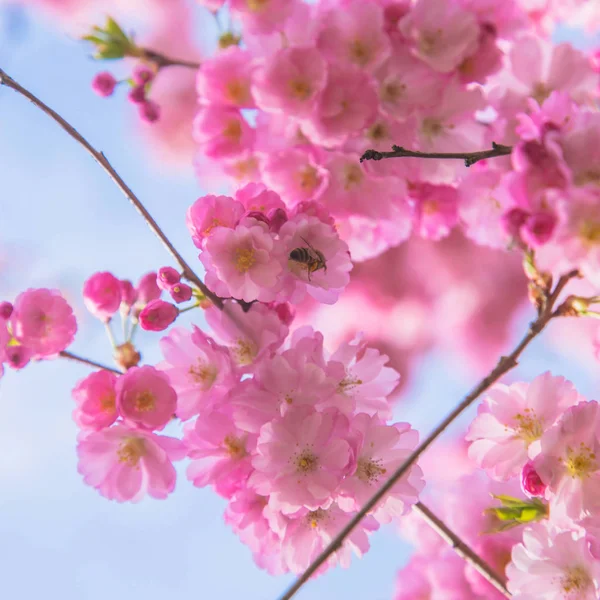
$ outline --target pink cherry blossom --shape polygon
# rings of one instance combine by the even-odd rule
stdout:
[[[236,191],[235,197],[244,207],[246,211],[251,212],[255,211],[264,213],[268,213],[278,208],[285,209],[285,206],[280,197],[277,193],[269,189],[263,183],[250,183]]]
[[[269,232],[267,226],[251,218],[246,225],[239,224],[235,229],[219,228],[206,240],[205,249],[200,258],[207,271],[206,283],[217,295],[224,297],[232,297],[249,302],[254,300],[271,301],[275,299],[279,285],[279,276],[283,269],[282,264],[283,250]]]
[[[339,505],[348,512],[360,509],[386,480],[407,458],[418,442],[418,432],[410,428],[409,423],[384,424],[378,417],[360,413],[351,420],[351,442],[356,462],[356,470],[344,479],[340,487]],[[413,466],[409,471],[391,490],[373,512],[374,518],[381,523],[389,523],[392,519],[406,514],[417,500],[425,484],[422,478],[422,472],[418,466]]]
[[[135,84],[139,86],[144,85],[151,83],[154,79],[156,74],[154,70],[147,65],[142,63],[135,65],[132,75],[132,79]]]
[[[408,15],[399,22],[399,30],[414,43],[412,50],[416,56],[435,70],[444,73],[448,73],[459,67],[464,60],[476,51],[479,31],[475,17],[470,13],[462,10],[458,2],[448,2],[444,0],[418,0]]]
[[[137,297],[136,304],[140,309],[147,305],[150,302],[159,298],[161,294],[161,291],[157,284],[157,272],[150,272],[141,277],[136,288],[137,292]]]
[[[180,274],[177,270],[172,267],[161,267],[158,271],[156,280],[158,285],[161,289],[166,291],[173,285],[179,282],[181,278]]]
[[[116,404],[116,392],[115,387],[118,377],[113,373],[105,370],[101,370],[91,374],[79,382],[71,392],[77,406],[73,413],[73,417],[78,426],[87,429],[100,430],[111,425],[117,419],[118,415]]]
[[[84,284],[83,291],[84,302],[89,311],[96,317],[104,321],[110,320],[114,313],[119,309],[121,301],[121,287],[120,282],[115,276],[108,272],[98,272],[88,278]]]
[[[319,49],[328,61],[354,65],[362,69],[371,71],[384,61],[390,53],[391,45],[388,37],[383,30],[384,18],[383,7],[375,3],[365,3],[358,0],[348,0],[341,11],[338,6],[323,10],[320,16],[320,31],[317,43]]]
[[[94,487],[105,497],[120,502],[130,501],[137,502],[146,494],[159,499],[165,499],[175,488],[176,474],[172,461],[184,459],[187,450],[180,440],[165,436],[160,436],[148,431],[132,428],[121,423],[97,432],[82,432],[78,440],[77,453],[79,458],[78,471],[83,475],[85,483]]]
[[[244,213],[244,208],[241,203],[228,196],[221,196],[207,195],[198,199],[188,210],[186,216],[186,223],[194,243],[198,248],[202,248],[204,239],[213,233],[216,227],[223,227],[234,228],[242,217]]]
[[[225,497],[229,497],[243,487],[252,470],[251,458],[257,436],[252,436],[236,428],[229,413],[225,411],[211,411],[202,415],[193,423],[187,424],[184,431],[184,440],[188,448],[188,455],[191,461],[187,471],[187,477],[198,487],[212,485],[219,494]]]
[[[162,429],[171,419],[176,410],[177,402],[177,394],[170,384],[169,379],[165,374],[151,366],[129,368],[124,375],[120,376],[116,383],[117,405],[120,413],[126,421],[142,429]]]
[[[169,325],[175,321],[179,313],[179,311],[175,305],[158,299],[149,302],[142,310],[139,315],[139,321],[142,328],[149,331],[164,331]]]
[[[161,114],[161,106],[154,101],[148,99],[138,104],[138,109],[139,115],[142,121],[146,123],[153,123],[157,122],[160,118]]]
[[[438,240],[448,235],[451,230],[458,222],[458,195],[455,188],[445,185],[433,185],[425,183],[412,186],[409,193],[409,201],[413,208],[415,233],[427,239]]]
[[[541,440],[541,451],[532,463],[543,483],[547,485],[547,496],[550,492],[551,510],[559,510],[572,519],[579,519],[598,510],[600,506],[600,465],[597,458],[600,454],[600,442],[598,434],[598,405],[596,401],[588,402],[584,401],[567,409],[556,425],[544,434]]]
[[[283,25],[288,17],[292,14],[296,0],[231,0],[231,9],[232,13],[240,18],[242,22],[244,30],[251,33],[262,34],[270,33]]]
[[[531,460],[524,465],[521,474],[521,488],[526,495],[530,497],[544,497],[545,491],[547,486],[543,483],[539,475],[536,471]]]
[[[258,71],[253,83],[253,93],[260,108],[268,112],[282,112],[293,117],[303,117],[308,115],[315,105],[316,96],[325,88],[327,73],[327,65],[321,54],[317,49],[309,47],[290,47],[281,49],[269,56],[263,67]]]
[[[236,46],[232,46],[210,58],[203,61],[198,72],[197,83],[197,88],[200,98],[208,104],[235,106],[239,108],[254,108],[254,102],[251,91],[253,64],[252,54]]]
[[[571,382],[559,376],[554,376],[547,372],[535,378],[531,383],[515,383],[509,386],[497,384],[489,391],[478,411],[478,415],[470,426],[466,439],[472,442],[469,451],[469,456],[494,479],[505,480],[518,474],[529,458],[534,458],[539,451],[539,440],[565,410],[579,401],[580,397]]]
[[[258,493],[265,495],[270,494],[269,504],[275,510],[281,510],[288,515],[302,508],[313,510],[327,506],[331,503],[332,495],[351,465],[351,450],[346,438],[348,431],[348,420],[340,412],[333,409],[320,413],[310,406],[300,406],[289,409],[282,417],[275,418],[261,428],[252,464],[256,471],[252,476],[251,483]]]
[[[213,407],[223,399],[237,380],[227,348],[222,347],[195,326],[191,332],[181,328],[173,328],[168,335],[160,340],[160,348],[166,360],[157,366],[168,376],[170,383],[177,395],[177,406],[176,413],[179,418],[186,420]]]
[[[192,287],[184,283],[177,283],[169,287],[168,291],[171,297],[176,303],[180,303],[189,301],[192,297],[193,291]]]
[[[355,67],[340,67],[329,73],[326,86],[318,97],[316,105],[310,117],[302,122],[302,131],[313,143],[328,146],[333,146],[341,144],[353,133],[357,132],[369,125],[376,115],[377,107],[377,95],[371,81],[368,76]]]
[[[40,289],[29,289],[21,293],[16,299],[10,321],[12,333],[16,340],[28,348],[35,355],[42,357],[47,357],[58,353],[66,348],[73,341],[77,328],[77,324],[72,309],[59,291],[42,288]]]
[[[109,72],[104,71],[97,74],[94,78],[92,82],[92,88],[96,94],[102,97],[107,97],[112,95],[117,84],[117,82],[113,75]]]
[[[238,109],[231,107],[209,106],[200,108],[194,121],[193,128],[193,135],[201,150],[207,157],[217,159],[235,156],[250,148],[254,141],[254,131],[246,121]]]
[[[0,301],[0,319],[7,321],[11,316],[13,311],[13,307],[12,303],[6,301],[2,301],[1,303]]]
[[[334,502],[328,508],[318,508],[312,511],[304,510],[293,516],[286,519],[282,534],[282,553],[283,559],[291,572],[298,574],[302,573],[330,543],[355,514],[342,511]],[[342,545],[322,567],[318,572],[322,574],[326,569],[338,564],[344,568],[349,568],[352,554],[362,557],[369,548],[368,534],[377,529],[378,525],[372,517],[367,516],[353,530],[344,541]]]
[[[600,562],[594,560],[584,537],[578,537],[571,531],[554,532],[545,524],[537,524],[525,530],[522,543],[515,546],[512,552],[512,562],[507,566],[508,588],[515,600],[561,600],[567,598],[576,598],[582,600],[592,600],[598,597],[600,578]]]
[[[31,349],[22,345],[12,345],[12,344],[5,347],[5,360],[12,369],[19,370],[28,365],[33,356]]]

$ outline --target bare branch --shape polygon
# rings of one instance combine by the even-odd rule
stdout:
[[[193,283],[219,309],[223,308],[223,301],[211,291],[195,273],[182,256],[176,249],[139,199],[114,169],[103,153],[97,150],[62,117],[0,69],[0,84],[12,89],[29,100],[51,118],[87,151],[107,173],[112,180],[134,206],[153,232],[160,240],[181,268],[183,277]]]
[[[554,305],[559,295],[568,281],[578,275],[578,271],[574,270],[560,278],[555,289],[550,295],[544,311],[536,320],[531,323],[527,333],[511,353],[507,356],[502,356],[494,369],[478,383],[475,387],[408,457],[347,524],[323,551],[309,566],[283,596],[279,600],[290,600],[330,556],[340,549],[345,540],[360,522],[380,501],[409,470],[422,454],[447,428],[451,423],[485,391],[505,374],[517,365],[518,358],[531,342],[545,327],[551,319],[561,315],[561,309],[553,310]]]
[[[60,357],[64,358],[84,364],[90,366],[94,368],[102,369],[116,374],[122,374],[122,372],[114,368],[110,367],[89,359],[79,356],[67,351],[61,351],[59,354]]]
[[[161,53],[145,48],[141,48],[141,53],[140,57],[146,61],[154,63],[158,69],[169,67],[178,66],[196,70],[200,69],[201,63],[190,61],[171,58]]]
[[[365,151],[361,157],[360,162],[371,160],[377,161],[390,158],[412,158],[443,159],[455,159],[464,160],[465,165],[468,167],[481,160],[502,156],[510,155],[512,151],[512,147],[499,144],[492,142],[492,150],[462,153],[444,153],[434,152],[430,153],[417,151],[412,151],[393,144],[391,152],[382,152],[371,149]]]
[[[413,508],[455,551],[459,555],[475,568],[485,579],[506,597],[510,599],[511,595],[507,589],[505,583],[504,578],[499,575],[484,561],[441,520],[427,507],[419,501]]]

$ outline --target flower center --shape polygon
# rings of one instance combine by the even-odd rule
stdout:
[[[310,165],[309,165],[300,170],[298,174],[299,184],[302,189],[310,192],[314,190],[318,186],[320,182],[320,178],[318,172],[316,168]]]
[[[346,394],[351,391],[358,386],[363,384],[363,381],[359,378],[348,375],[338,383],[337,389],[337,393]]]
[[[308,513],[305,518],[308,525],[313,529],[317,528],[321,522],[327,518],[327,511],[324,509],[318,509]]]
[[[245,457],[247,454],[244,441],[232,435],[227,435],[224,439],[223,443],[229,455],[232,459],[239,460]]]
[[[150,391],[146,390],[139,394],[135,399],[134,405],[136,410],[140,412],[148,412],[154,410],[156,404],[154,395]]]
[[[241,139],[242,133],[242,125],[237,119],[233,119],[228,121],[225,127],[222,132],[222,135],[226,138],[235,143],[239,143]]]
[[[114,392],[109,392],[100,398],[99,405],[100,403],[100,411],[112,414],[116,411],[116,396]]]
[[[541,420],[537,418],[534,410],[530,408],[526,408],[523,412],[516,415],[513,418],[516,423],[515,430],[518,436],[520,437],[528,444],[540,438],[543,433],[543,428]]]
[[[387,130],[386,126],[382,123],[376,123],[368,129],[367,133],[367,137],[372,140],[376,141],[384,139],[388,137]]]
[[[349,164],[344,167],[344,172],[343,176],[344,180],[344,189],[347,191],[354,187],[357,187],[363,180],[363,173],[361,169],[358,165],[353,164]]]
[[[206,237],[214,228],[221,226],[221,222],[216,218],[213,218],[209,225],[204,229],[203,233]]]
[[[382,475],[386,474],[386,469],[381,466],[381,459],[375,459],[362,457],[358,459],[356,474],[359,479],[364,482],[370,484],[376,483]]]
[[[587,184],[591,184],[600,185],[600,169],[591,169],[583,171],[577,173],[574,178],[574,181],[577,186],[583,186]]]
[[[436,137],[442,133],[444,129],[443,124],[439,120],[432,117],[428,117],[423,120],[421,127],[421,131],[424,136],[430,139]]]
[[[249,340],[239,339],[241,340],[237,340],[236,344],[233,349],[233,352],[237,362],[241,365],[247,365],[252,363],[256,355],[256,347],[254,343]]]
[[[318,458],[311,450],[307,448],[302,451],[299,455],[295,455],[295,459],[294,461],[298,472],[304,474],[313,472],[317,470],[318,466]]]
[[[243,104],[248,103],[250,99],[250,94],[248,85],[245,81],[237,79],[229,81],[226,85],[226,96],[232,103],[240,105]]]
[[[256,262],[254,250],[250,248],[251,249],[247,249],[237,248],[235,254],[235,264],[238,271],[243,274],[247,272]]]
[[[438,44],[439,39],[442,34],[442,29],[438,29],[434,31],[424,31],[420,36],[418,42],[418,49],[420,54],[426,55],[430,55],[434,53]]]
[[[247,0],[247,5],[250,10],[254,12],[259,12],[265,9],[269,2],[269,0]]]
[[[563,591],[569,594],[573,592],[581,592],[590,586],[592,582],[588,574],[584,568],[580,566],[576,566],[574,567],[568,567],[564,572],[564,574],[560,581],[561,586]]]
[[[531,97],[539,103],[540,107],[543,103],[549,96],[552,90],[547,87],[544,83],[538,81],[533,87],[531,93]]]
[[[404,94],[406,90],[406,85],[398,81],[392,81],[383,85],[380,92],[382,101],[390,103],[394,103],[398,101]]]
[[[595,453],[586,445],[581,443],[578,449],[574,450],[570,447],[567,447],[566,458],[562,459],[569,474],[573,478],[583,479],[587,477],[592,473],[598,470],[598,465]]]
[[[579,235],[585,245],[595,245],[600,244],[600,222],[596,221],[588,220],[584,220],[580,227]]]
[[[369,61],[371,57],[371,53],[369,47],[363,40],[357,39],[351,42],[349,50],[351,60],[361,66],[365,66]]]
[[[210,389],[217,377],[218,371],[215,365],[207,364],[199,358],[196,365],[191,365],[189,369],[189,375],[193,382],[199,384],[202,389],[205,390]]]
[[[139,461],[146,453],[145,444],[142,438],[131,437],[129,438],[125,438],[117,450],[117,454],[119,462],[125,463],[129,466],[139,468]]]
[[[311,94],[312,90],[310,83],[304,79],[294,79],[289,82],[290,89],[293,96],[298,99],[303,101],[309,98]]]

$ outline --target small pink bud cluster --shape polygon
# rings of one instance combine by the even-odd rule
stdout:
[[[77,330],[77,323],[71,307],[59,291],[42,288],[27,290],[18,295],[13,304],[6,301],[0,302],[0,378],[3,373],[3,362],[14,369],[22,369],[32,360],[53,358],[70,345]]]
[[[130,85],[130,90],[128,94],[128,100],[137,106],[140,118],[144,121],[150,123],[157,121],[160,117],[160,106],[155,102],[146,97],[156,74],[154,69],[147,65],[142,63],[135,67],[130,79],[124,80]],[[97,73],[92,82],[92,88],[100,97],[107,97],[112,95],[116,87],[119,83],[110,72],[106,72]]]
[[[332,304],[349,282],[349,272],[352,266],[347,245],[341,241],[327,210],[315,202],[303,202],[292,210],[287,210],[279,195],[261,185],[249,184],[237,192],[235,197],[210,195],[200,198],[188,209],[187,222],[194,244],[202,250],[200,258],[206,270],[206,284],[220,297],[231,297],[248,302],[254,301],[283,303],[287,302],[298,303],[307,292],[319,301]]]

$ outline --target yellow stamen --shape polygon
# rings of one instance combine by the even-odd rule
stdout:
[[[255,254],[253,249],[248,249],[238,248],[235,252],[235,263],[237,270],[241,273],[245,273],[254,265],[256,261]]]
[[[139,468],[139,460],[146,454],[145,443],[142,438],[130,437],[124,439],[117,450],[118,461],[124,463],[131,467]]]

